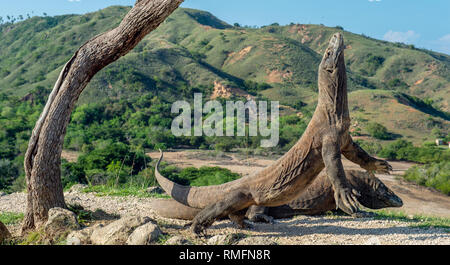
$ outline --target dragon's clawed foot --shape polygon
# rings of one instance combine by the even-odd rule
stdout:
[[[353,189],[345,188],[340,187],[342,188],[335,189],[335,199],[337,208],[341,209],[341,210],[350,215],[353,215],[359,211],[360,204],[357,199],[357,196],[360,196],[359,192]]]
[[[254,225],[245,220],[242,224],[239,225],[239,228],[244,229],[253,229],[254,227]]]
[[[252,216],[250,220],[253,222],[259,222],[273,224],[274,222],[274,218],[265,214],[256,214]]]
[[[377,159],[369,165],[366,169],[369,171],[375,171],[376,173],[385,174],[390,174],[390,170],[391,172],[393,169],[392,167],[387,161],[383,160],[379,160]]]
[[[192,225],[191,227],[191,231],[198,237],[203,238],[201,237],[206,238],[207,236],[206,228],[202,226],[198,225]]]

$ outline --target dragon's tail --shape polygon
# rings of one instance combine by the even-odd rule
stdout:
[[[155,167],[155,175],[158,182],[164,191],[172,197],[176,201],[187,206],[195,208],[202,209],[209,205],[218,201],[224,197],[236,184],[236,182],[242,181],[240,179],[219,185],[207,186],[200,187],[184,186],[176,183],[172,181],[161,175],[159,171],[159,166],[161,161],[163,157],[163,152],[160,150],[161,155]]]

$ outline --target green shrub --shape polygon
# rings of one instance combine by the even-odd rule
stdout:
[[[133,151],[132,152],[131,147],[123,143],[114,143],[104,147],[96,149],[86,154],[81,155],[78,159],[78,163],[85,171],[95,169],[107,170],[108,166],[111,166],[111,163],[119,163],[124,166],[132,167],[131,174],[136,174],[145,168],[147,162],[150,162],[150,158],[146,157],[143,152]]]
[[[4,159],[0,159],[0,190],[8,188],[18,176],[19,172],[18,168],[12,161]]]
[[[392,136],[391,135],[384,126],[378,123],[372,122],[370,122],[367,126],[366,128],[370,136],[371,136],[377,139],[384,140],[388,140],[392,139]]]
[[[87,183],[87,180],[85,176],[85,172],[83,168],[80,164],[71,162],[63,162],[61,166],[61,179],[63,187],[66,188],[74,184],[81,183]]]
[[[380,56],[376,56],[371,54],[367,56],[366,63],[367,71],[371,77],[372,76],[373,76],[380,67],[381,67],[385,60],[386,59]]]
[[[382,145],[376,142],[371,142],[360,140],[356,140],[355,142],[364,150],[368,153],[372,155],[376,155],[378,153],[382,150]]]
[[[450,149],[444,150],[439,148],[435,146],[429,146],[415,147],[412,143],[405,140],[397,140],[383,147],[381,151],[377,153],[379,156],[387,159],[396,160],[404,160],[422,163],[428,163],[446,161],[450,161]]]
[[[239,174],[231,172],[230,170],[218,167],[207,167],[205,166],[198,169],[193,167],[189,167],[184,169],[177,173],[173,171],[169,176],[170,179],[178,183],[183,185],[198,186],[202,186],[217,185],[232,181],[241,177]],[[166,176],[168,175],[165,175],[162,170],[162,174]]]
[[[414,166],[406,171],[403,177],[408,180],[424,186],[431,187],[436,189],[442,192],[447,195],[450,195],[450,161],[443,161],[439,163],[432,163],[427,165],[419,166]]]
[[[398,88],[407,88],[408,86],[405,82],[398,78],[393,78],[395,79],[392,79],[387,82],[387,86],[393,89]]]

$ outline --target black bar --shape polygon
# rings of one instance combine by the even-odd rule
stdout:
[[[63,261],[73,261],[77,263],[96,264],[110,264],[106,262],[116,263],[120,261],[125,265],[138,261],[142,264],[170,265],[175,264],[279,264],[284,261],[286,265],[325,263],[338,261],[345,264],[346,262],[357,263],[364,261],[372,261],[376,264],[385,264],[388,260],[390,264],[397,260],[403,264],[408,260],[414,261],[419,258],[426,258],[429,264],[434,259],[439,260],[447,255],[450,248],[449,246],[303,246],[284,245],[280,246],[217,246],[186,245],[182,246],[0,246],[0,254],[5,261],[8,256],[23,263],[27,259],[55,262],[59,264]]]

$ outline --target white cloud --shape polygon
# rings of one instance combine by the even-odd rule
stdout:
[[[450,34],[448,34],[444,36],[439,39],[439,41],[447,43],[450,43]]]
[[[440,38],[436,41],[433,41],[434,46],[436,47],[438,51],[443,52],[447,54],[450,54],[450,34],[447,34]]]
[[[68,2],[81,2],[81,0],[68,0]]]
[[[419,39],[420,35],[421,34],[416,33],[415,31],[411,30],[404,32],[395,32],[391,30],[384,35],[383,39],[387,41],[394,42],[408,43],[409,44]]]

